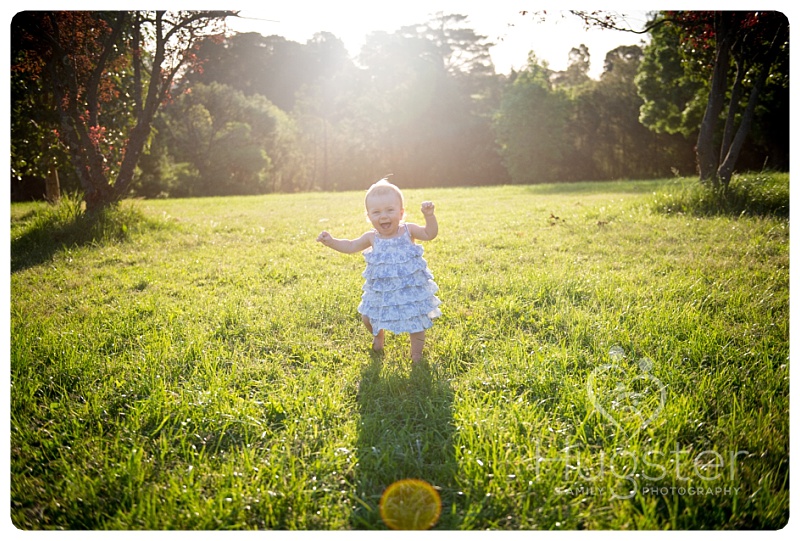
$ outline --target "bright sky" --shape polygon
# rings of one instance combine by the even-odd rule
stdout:
[[[379,30],[391,33],[405,25],[427,22],[436,12],[467,15],[466,25],[496,44],[490,51],[497,73],[508,73],[511,68],[521,69],[527,64],[528,51],[534,51],[537,57],[548,62],[551,69],[562,70],[567,67],[569,50],[585,43],[591,55],[590,76],[599,78],[606,53],[620,45],[639,44],[645,36],[616,31],[594,29],[586,31],[580,19],[564,11],[547,9],[547,23],[536,22],[531,14],[524,16],[519,13],[524,9],[542,9],[541,2],[512,0],[402,0],[384,3],[373,0],[296,0],[292,2],[275,3],[255,9],[242,9],[241,16],[263,20],[229,20],[229,27],[238,32],[257,32],[267,35],[278,35],[303,44],[317,32],[327,31],[342,40],[353,57],[359,53],[368,33]],[[617,9],[638,31],[646,20],[646,12]]]

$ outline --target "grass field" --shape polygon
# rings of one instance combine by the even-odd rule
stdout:
[[[383,490],[397,479],[420,478],[436,486],[443,504],[437,529],[773,529],[785,526],[789,513],[789,222],[787,217],[699,216],[653,210],[679,188],[677,181],[405,190],[409,221],[422,223],[419,205],[425,199],[434,200],[441,234],[423,247],[440,289],[443,315],[429,332],[424,364],[411,368],[407,336],[388,335],[385,355],[375,356],[357,312],[364,258],[332,252],[314,241],[321,229],[349,239],[366,231],[361,192],[126,202],[122,212],[145,215],[99,241],[47,226],[43,204],[14,204],[11,208],[10,404],[11,518],[20,529],[385,529],[377,506]]]

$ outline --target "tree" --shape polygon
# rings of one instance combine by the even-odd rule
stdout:
[[[67,149],[84,193],[87,212],[92,213],[118,201],[129,193],[138,161],[151,133],[151,125],[158,109],[167,98],[173,81],[194,58],[194,48],[199,38],[218,29],[212,24],[236,13],[229,11],[175,12],[120,12],[43,11],[19,13],[12,22],[12,33],[19,46],[13,67],[33,79],[40,78],[52,93],[53,105],[59,116],[58,136]]]
[[[295,106],[292,112],[299,134],[299,143],[304,159],[302,189],[356,189],[361,187],[364,178],[378,178],[386,173],[385,163],[381,166],[379,149],[383,131],[382,124],[374,120],[380,116],[369,77],[366,72],[349,63],[341,66],[339,71],[305,86],[298,91]]]
[[[494,44],[487,41],[487,37],[476,33],[473,29],[464,26],[469,16],[461,14],[446,14],[439,12],[425,23],[401,27],[397,32],[398,36],[414,39],[420,39],[431,48],[430,53],[432,59],[441,64],[442,68],[451,75],[465,74],[480,75],[494,75],[494,69],[489,50]]]
[[[662,25],[676,27],[682,67],[696,75],[703,75],[703,86],[707,94],[695,93],[692,98],[702,104],[703,113],[698,128],[696,152],[700,180],[716,188],[727,188],[755,118],[760,98],[776,67],[788,53],[788,21],[782,13],[775,11],[750,12],[736,11],[666,11],[656,16],[641,32],[650,31]],[[630,31],[616,15],[599,12],[574,11],[586,24],[619,30]]]
[[[527,69],[519,73],[510,87],[506,89],[494,121],[494,127],[502,158],[513,183],[543,183],[564,180],[564,156],[574,154],[567,130],[571,108],[568,93],[562,88],[554,88],[551,82],[551,71],[538,62],[534,54],[530,52]]]
[[[341,40],[326,31],[316,34],[303,45],[278,36],[263,36],[253,33],[235,34],[222,40],[205,40],[197,53],[203,60],[202,69],[190,70],[184,80],[187,85],[218,83],[234,88],[249,96],[261,95],[292,116],[301,136],[297,139],[298,151],[306,154],[303,163],[293,159],[295,168],[290,177],[285,175],[288,171],[283,168],[283,180],[275,185],[287,190],[342,187],[348,178],[354,176],[353,167],[364,160],[354,159],[353,148],[358,147],[364,134],[350,127],[364,115],[358,105],[362,94],[358,90],[363,70],[357,69]]]
[[[691,171],[693,167],[690,142],[681,135],[657,133],[644,126],[639,119],[643,101],[637,92],[635,81],[643,55],[642,47],[631,45],[617,47],[606,54],[603,71],[599,80],[586,85],[575,99],[577,121],[587,111],[595,120],[591,129],[580,121],[575,128],[587,141],[587,146],[591,148],[598,179],[649,178],[668,175],[673,171]]]
[[[482,183],[490,179],[505,177],[494,143],[491,128],[491,115],[499,101],[499,85],[488,52],[490,45],[486,38],[463,26],[467,16],[438,14],[427,23],[403,27],[393,34],[378,32],[369,36],[359,59],[369,75],[369,90],[382,153],[389,171],[416,184]]]
[[[707,100],[706,80],[687,64],[686,59],[680,54],[681,32],[680,27],[673,25],[659,25],[652,28],[650,42],[644,49],[644,53],[636,79],[637,91],[643,99],[643,104],[640,110],[640,119],[643,124],[658,133],[680,134],[685,137],[696,140]],[[696,55],[690,64],[697,64]],[[705,64],[707,60],[699,63]]]
[[[194,196],[259,194],[276,190],[284,180],[291,181],[291,152],[293,131],[288,115],[260,95],[247,96],[241,92],[218,83],[208,85],[196,84],[184,91],[162,110],[158,122],[157,148],[165,145],[176,164],[187,164],[182,171],[194,173],[184,176],[172,189],[177,194]],[[160,166],[157,160],[152,166]]]
[[[772,67],[783,49],[788,55],[788,20],[780,12],[680,12],[668,14],[679,25],[694,32],[685,36],[684,43],[687,47],[713,47],[713,60],[708,100],[698,136],[697,145],[698,164],[701,181],[708,181],[715,187],[727,187],[755,116],[755,109]],[[727,109],[724,115],[725,121],[721,139],[716,143],[715,136],[723,109]],[[730,68],[734,70],[732,86],[728,85]]]
[[[260,94],[288,113],[294,108],[297,93],[305,86],[339,71],[344,65],[352,63],[343,42],[329,32],[316,33],[305,45],[277,36],[265,36],[255,33],[236,34],[220,39],[204,39],[198,49],[197,56],[202,59],[202,64],[195,69],[188,70],[184,79],[189,84],[199,83],[208,84],[215,82],[229,86],[249,95]]]
[[[569,53],[568,66],[566,70],[562,72],[553,73],[552,80],[556,86],[569,86],[576,87],[588,82],[592,79],[587,75],[590,67],[590,54],[588,48],[585,44],[581,44],[578,48],[572,48]]]

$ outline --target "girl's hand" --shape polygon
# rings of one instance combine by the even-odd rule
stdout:
[[[326,231],[322,231],[319,235],[316,240],[317,242],[321,242],[323,244],[329,247],[332,240],[332,239],[331,235]]]
[[[422,203],[421,207],[421,211],[424,216],[432,216],[434,213],[434,204],[430,201],[426,201]]]

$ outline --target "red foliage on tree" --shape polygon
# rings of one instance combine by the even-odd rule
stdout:
[[[152,121],[160,105],[167,97],[173,81],[185,67],[196,60],[194,50],[199,39],[218,29],[214,24],[237,13],[229,11],[177,12],[147,12],[30,11],[17,14],[12,22],[12,34],[18,54],[12,61],[12,69],[31,78],[41,78],[52,93],[53,103],[59,113],[58,138],[67,148],[81,184],[88,211],[92,212],[117,201],[128,193],[138,159],[150,134]]]

